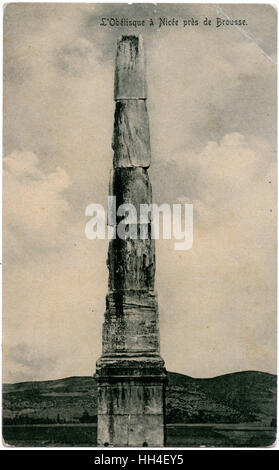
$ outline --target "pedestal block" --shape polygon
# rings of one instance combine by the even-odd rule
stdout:
[[[162,359],[158,356],[149,357],[125,358],[119,357],[102,357],[97,364],[98,390],[98,446],[127,447],[162,447],[165,443],[165,411],[164,407],[165,399],[166,376]]]

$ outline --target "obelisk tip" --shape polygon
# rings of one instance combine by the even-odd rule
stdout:
[[[115,69],[115,73],[114,96],[115,100],[128,99],[146,99],[145,68],[143,41],[141,35],[123,35],[117,42],[117,48]]]

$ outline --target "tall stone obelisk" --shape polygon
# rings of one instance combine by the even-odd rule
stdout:
[[[97,362],[96,375],[98,386],[98,446],[130,446],[164,446],[165,432],[165,397],[166,375],[163,361],[159,353],[159,332],[157,298],[154,288],[155,266],[155,243],[151,236],[151,219],[147,225],[145,239],[141,239],[139,212],[140,204],[150,204],[152,200],[151,186],[148,174],[151,158],[149,127],[146,100],[145,64],[142,38],[135,36],[122,36],[117,45],[114,97],[116,103],[113,142],[114,157],[110,186],[110,195],[116,197],[116,212],[121,204],[133,204],[138,212],[137,223],[133,225],[134,233],[138,233],[138,238],[129,235],[124,239],[117,233],[117,223],[121,221],[121,216],[115,218],[115,237],[110,242],[108,253],[109,289],[106,299],[106,309],[103,327],[103,338],[102,355]]]

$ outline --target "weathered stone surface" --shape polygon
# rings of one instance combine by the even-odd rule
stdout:
[[[97,363],[98,386],[98,446],[134,446],[138,447],[145,446],[160,447],[165,445],[165,399],[166,377],[163,360],[158,354],[148,355],[138,357],[121,354],[119,357],[103,355]]]
[[[139,413],[135,414],[126,414],[122,415],[112,414],[102,414],[98,415],[98,446],[121,447],[143,447],[147,446],[152,447],[163,447],[165,439],[164,436],[164,417],[163,413],[159,414],[145,415]],[[161,388],[160,386],[160,395],[162,395]]]
[[[155,267],[155,241],[151,237],[151,227],[148,235],[149,238],[145,240],[139,238],[137,239],[128,238],[125,240],[118,238],[110,240],[109,246],[107,263],[109,270],[109,288],[113,291],[123,292],[132,290],[139,291],[148,291],[154,289]],[[133,231],[131,226],[129,230]]]
[[[166,373],[163,360],[159,353],[159,333],[157,297],[154,291],[155,263],[155,242],[151,237],[152,217],[140,224],[140,204],[152,204],[152,195],[151,186],[147,172],[151,160],[149,128],[146,104],[146,94],[142,40],[134,36],[123,36],[118,43],[115,76],[115,97],[116,103],[113,145],[114,153],[113,170],[110,185],[110,196],[116,196],[116,211],[123,204],[131,204],[136,208],[137,218],[127,223],[127,214],[123,213],[108,222],[114,229],[115,238],[110,241],[107,264],[109,269],[109,292],[106,299],[106,310],[103,328],[103,342],[102,355],[96,365],[96,376],[98,383],[98,446],[163,446],[165,430],[165,397]]]
[[[148,353],[159,352],[159,329],[158,320],[157,297],[155,292],[143,293],[133,292],[122,294],[117,292],[113,292],[107,295],[107,309],[105,315],[105,321],[103,325],[103,354],[114,354],[115,352],[144,353]]]
[[[115,69],[115,83],[114,94],[115,100],[139,98],[144,99],[147,97],[146,91],[145,70],[145,65],[143,45],[141,36],[122,36],[122,38],[117,41],[117,49]]]
[[[98,379],[98,446],[126,446],[139,447],[143,446],[158,447],[165,446],[165,403],[166,373],[164,367],[164,362],[158,353],[140,355],[135,353],[122,353],[115,355],[103,354],[97,363],[96,375]]]
[[[98,433],[98,445],[105,446],[131,446],[135,447],[150,446],[159,447],[164,446],[164,413],[162,396],[164,393],[164,384],[153,383],[145,384],[125,382],[120,382],[111,386],[106,385],[99,387],[99,392],[98,401],[99,405],[98,424],[100,430]]]
[[[160,387],[158,387],[158,383],[150,384],[144,388],[138,383],[131,384],[131,388],[127,387],[128,383],[123,382],[114,383],[111,387],[101,387],[100,393],[101,405],[99,409],[101,414],[108,414],[123,415],[132,414],[155,415],[163,412],[162,402],[160,402]],[[135,403],[137,403],[137,407],[135,409]]]
[[[150,138],[149,129],[149,123],[146,104],[145,100],[125,100],[123,101],[118,101],[116,104],[114,120],[114,130],[112,146],[114,153],[114,157],[113,164],[115,168],[120,167],[136,167],[138,166],[146,168],[150,166],[151,158]]]
[[[137,223],[140,223],[140,204],[152,204],[152,190],[147,171],[144,169],[139,167],[137,168],[119,168],[112,170],[111,174],[109,191],[109,195],[116,197],[115,215],[112,220],[108,221],[109,225],[116,225],[124,217],[117,217],[116,214],[119,206],[123,204],[133,204],[137,213]]]
[[[133,290],[129,291],[127,290],[122,293],[111,291],[107,294],[106,299],[106,310],[105,319],[108,314],[112,314],[121,317],[124,311],[135,311],[152,311],[157,310],[157,294],[155,291],[151,290],[147,292],[143,291],[137,291]]]
[[[142,353],[138,352],[130,352],[124,351],[122,352],[116,352],[112,354],[108,353],[102,355],[98,360],[96,366],[96,370],[99,381],[102,384],[112,384],[120,382],[141,383],[144,381],[149,384],[154,382],[159,383],[166,381],[166,373],[163,360],[158,352],[146,352]]]

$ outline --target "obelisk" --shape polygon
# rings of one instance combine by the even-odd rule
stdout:
[[[159,349],[159,332],[157,295],[154,289],[155,265],[155,245],[151,229],[152,219],[148,223],[145,237],[141,238],[139,210],[141,204],[152,204],[152,195],[148,172],[151,160],[149,125],[146,101],[147,97],[145,75],[145,64],[142,37],[123,35],[117,44],[114,94],[115,108],[113,144],[114,156],[110,187],[110,196],[116,196],[116,214],[121,204],[133,204],[138,212],[138,217],[133,227],[139,237],[129,236],[124,238],[117,233],[117,225],[121,220],[121,216],[115,218],[114,237],[110,241],[108,252],[109,288],[106,300],[106,309],[102,340],[102,355],[97,362],[96,373],[98,388],[98,424],[97,433],[98,445],[120,447],[165,446],[165,399],[166,373]]]

